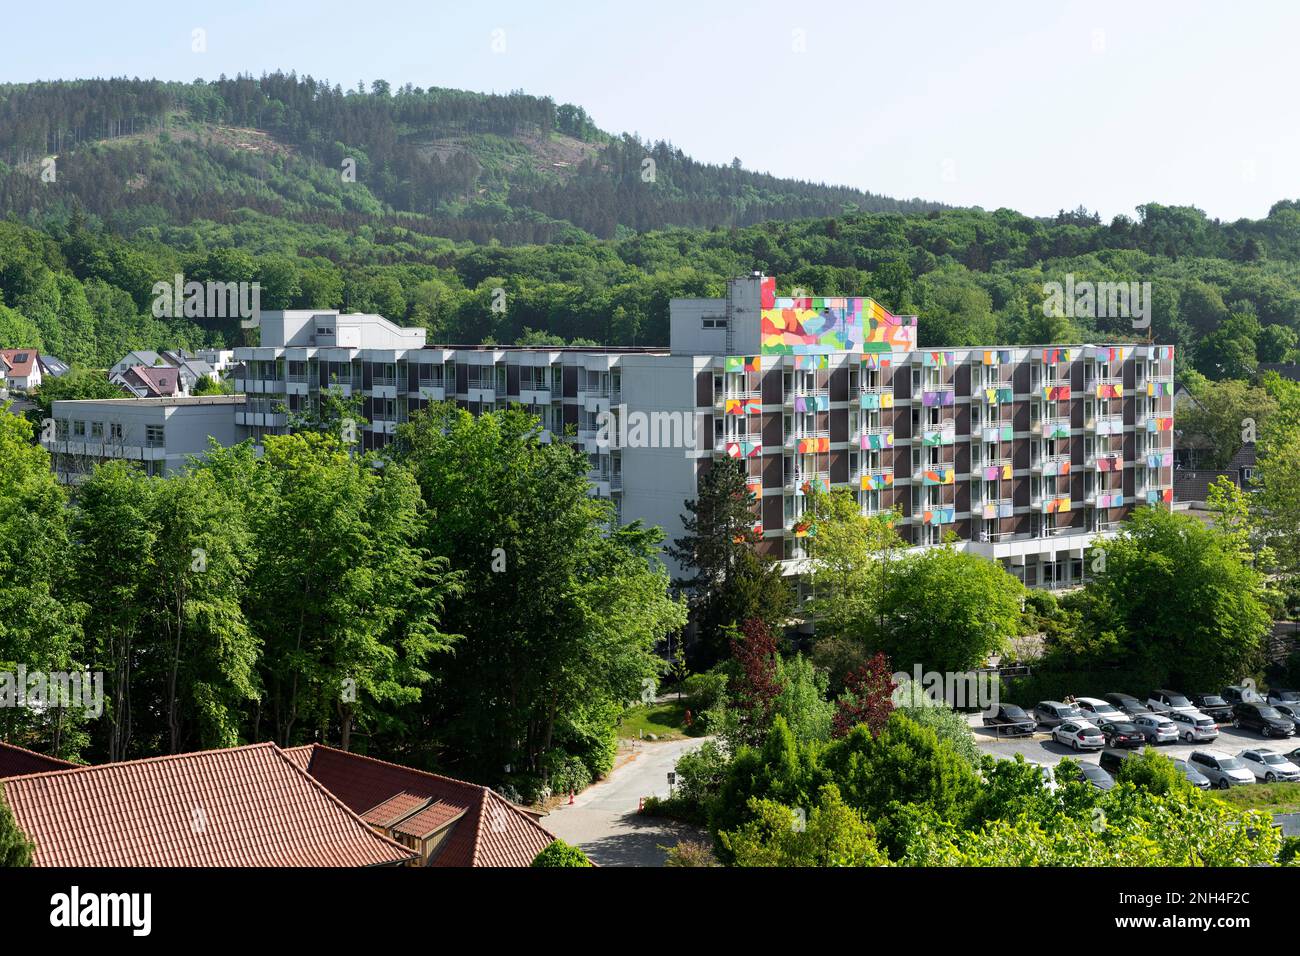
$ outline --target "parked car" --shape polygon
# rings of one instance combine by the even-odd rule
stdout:
[[[1212,740],[1218,737],[1219,733],[1218,727],[1213,719],[1197,710],[1172,710],[1164,715],[1176,724],[1181,738],[1188,743]]]
[[[1144,745],[1146,738],[1142,731],[1132,722],[1124,720],[1102,722],[1099,727],[1104,736],[1107,747],[1116,748],[1138,748]]]
[[[1267,737],[1288,737],[1295,733],[1295,724],[1284,716],[1275,708],[1265,703],[1239,703],[1234,706],[1234,727],[1254,730]]]
[[[1126,718],[1124,712],[1109,702],[1102,699],[1089,697],[1081,697],[1076,699],[1076,705],[1088,721],[1099,727],[1102,723],[1109,722],[1122,721]]]
[[[1103,699],[1114,706],[1129,717],[1133,717],[1150,712],[1145,703],[1131,695],[1120,693],[1107,693]]]
[[[1099,766],[1113,774],[1117,772],[1122,763],[1136,752],[1131,749],[1108,747],[1099,752]]]
[[[1281,704],[1292,705],[1300,705],[1300,691],[1283,688],[1269,688],[1266,698],[1266,703],[1273,705]]]
[[[1050,728],[1055,727],[1066,721],[1083,719],[1083,714],[1077,706],[1056,701],[1040,701],[1033,710],[1033,717],[1042,725]]]
[[[1264,702],[1264,699],[1252,685],[1230,685],[1222,689],[1221,695],[1231,707],[1241,703]]]
[[[1055,727],[1052,732],[1053,739],[1058,742],[1072,747],[1076,750],[1094,749],[1099,750],[1105,746],[1105,737],[1099,729],[1086,721],[1075,719],[1064,721]]]
[[[1152,712],[1161,713],[1166,713],[1172,710],[1185,709],[1190,709],[1194,706],[1187,697],[1175,691],[1164,689],[1156,689],[1151,692],[1147,701],[1147,706]]]
[[[1098,765],[1089,763],[1079,763],[1077,767],[1077,779],[1091,784],[1101,790],[1109,790],[1115,786],[1115,781],[1109,772]]]
[[[1149,713],[1134,718],[1132,722],[1144,736],[1147,742],[1155,744],[1174,742],[1178,739],[1178,728],[1169,718],[1163,715]]]
[[[1222,696],[1213,694],[1198,694],[1192,696],[1192,702],[1196,709],[1210,717],[1217,723],[1227,723],[1232,721],[1232,705],[1225,700]]]
[[[1199,789],[1206,790],[1210,789],[1210,782],[1208,778],[1198,770],[1186,761],[1181,759],[1175,759],[1174,762],[1176,767],[1183,772],[1187,780]]]
[[[996,713],[992,716],[984,716],[983,721],[984,726],[996,728],[999,735],[1010,736],[1032,734],[1037,726],[1037,721],[1018,706],[1013,704],[1003,704],[998,707]]]
[[[1240,758],[1234,757],[1218,751],[1209,750],[1201,751],[1197,750],[1190,755],[1188,762],[1210,781],[1211,785],[1225,790],[1232,786],[1254,783],[1255,778],[1253,773]]]
[[[1283,717],[1290,720],[1300,729],[1300,704],[1288,704],[1280,703],[1272,705]]]
[[[1247,749],[1242,751],[1238,755],[1252,772],[1257,780],[1263,780],[1270,783],[1280,781],[1300,781],[1300,768],[1284,756],[1268,750],[1258,749]]]

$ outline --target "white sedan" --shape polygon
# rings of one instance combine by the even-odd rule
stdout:
[[[1271,751],[1258,749],[1244,750],[1238,755],[1257,780],[1268,782],[1300,780],[1300,768],[1282,755]]]
[[[1103,733],[1096,727],[1086,721],[1074,720],[1068,720],[1055,727],[1052,732],[1053,739],[1057,742],[1070,746],[1077,750],[1093,749],[1100,750],[1105,746],[1105,739]]]

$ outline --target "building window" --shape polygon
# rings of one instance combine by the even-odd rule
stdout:
[[[104,427],[102,422],[92,422],[90,428],[90,436],[92,440],[102,440],[104,433]]]
[[[165,439],[164,426],[158,425],[147,425],[145,434],[147,447],[163,447],[165,444]]]
[[[86,427],[85,422],[79,421],[72,421],[72,433],[74,438],[84,438],[86,433]]]
[[[120,441],[123,436],[123,430],[121,422],[114,422],[110,424],[110,437],[111,439]]]

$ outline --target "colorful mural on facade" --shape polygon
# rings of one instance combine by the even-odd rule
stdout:
[[[799,355],[851,351],[868,353],[907,352],[916,348],[916,316],[895,316],[872,299],[856,297],[769,297],[764,287],[760,318],[761,349],[764,355],[779,354]]]

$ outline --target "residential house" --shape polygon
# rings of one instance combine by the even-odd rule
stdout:
[[[37,389],[42,381],[42,371],[38,352],[34,349],[2,349],[0,353],[0,369],[3,373],[3,383],[6,388],[21,391]]]

